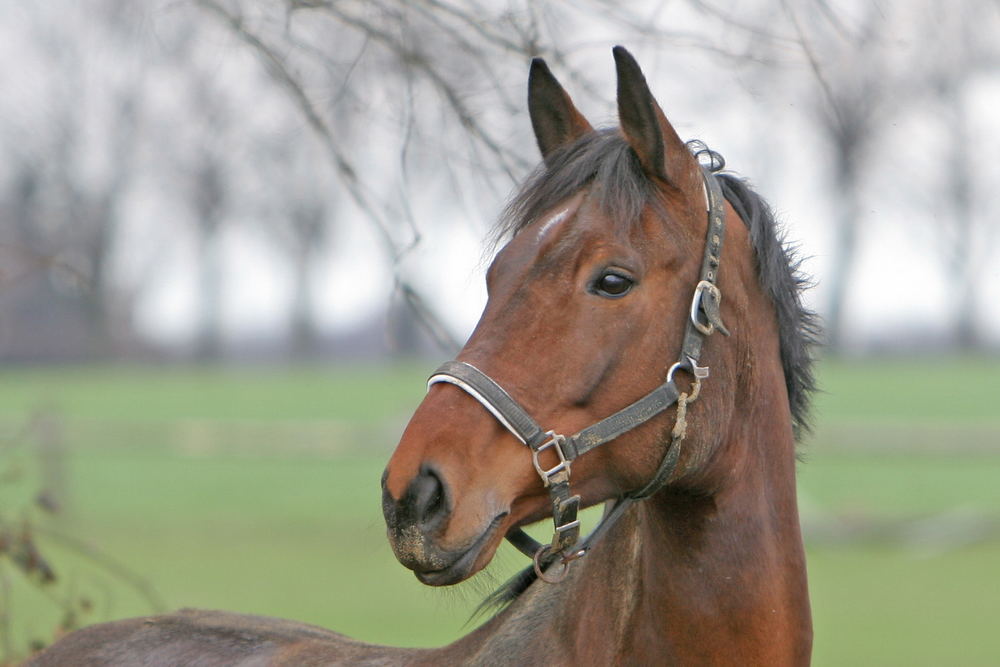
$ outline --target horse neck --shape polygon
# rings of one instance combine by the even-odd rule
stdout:
[[[637,506],[620,529],[608,535],[607,543],[586,557],[585,571],[573,580],[565,628],[576,627],[577,646],[582,658],[610,649],[625,664],[808,664],[811,645],[811,628],[804,558],[796,504],[794,440],[790,426],[775,436],[774,424],[788,423],[788,416],[761,414],[766,406],[745,406],[735,412],[748,418],[736,420],[714,464],[728,466],[727,483],[711,495],[669,487]]]
[[[786,401],[774,400],[775,391],[742,391],[727,433],[706,467],[716,469],[716,488],[679,489],[669,486],[642,505],[633,536],[640,544],[642,598],[629,626],[637,640],[633,645],[636,651],[650,650],[637,661],[673,655],[680,664],[732,663],[751,664],[808,664],[811,644],[811,627],[804,559],[795,491],[795,444]],[[784,394],[782,378],[776,376],[764,386],[780,387],[779,396]],[[711,428],[709,421],[698,426],[703,431]]]
[[[764,429],[751,427],[743,437],[754,438],[754,454],[744,461],[743,469],[730,476],[735,481],[715,494],[702,496],[666,489],[643,507],[643,516],[635,535],[642,543],[644,601],[634,616],[645,637],[658,637],[660,655],[675,655],[679,664],[733,663],[748,664],[808,664],[811,641],[811,630],[803,548],[795,496],[794,457],[790,435],[786,443],[772,436],[768,441]],[[785,450],[783,456],[765,455]]]
[[[726,466],[726,483],[713,493],[698,493],[669,487],[631,508],[586,557],[573,564],[570,576],[560,584],[537,582],[510,608],[464,640],[463,659],[474,665],[469,652],[489,663],[489,656],[503,655],[558,664],[613,662],[620,664],[809,664],[811,629],[804,559],[796,505],[794,443],[786,403],[766,400],[767,392],[747,391],[747,405],[735,405],[737,416],[710,466]]]
[[[514,664],[737,664],[801,665],[810,662],[811,630],[804,560],[795,501],[793,444],[790,431],[786,443],[777,440],[740,443],[750,451],[784,453],[782,465],[748,459],[742,482],[707,497],[668,489],[631,508],[586,557],[574,563],[567,578],[558,585],[537,581],[504,612],[435,657],[475,664],[495,664],[500,655]],[[765,429],[750,427],[732,438],[763,438]]]

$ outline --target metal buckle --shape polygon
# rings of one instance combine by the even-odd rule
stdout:
[[[555,529],[556,534],[560,535],[564,532],[580,527],[580,520],[575,520],[559,526],[556,526]]]
[[[550,486],[553,477],[564,471],[567,479],[569,475],[571,460],[566,457],[562,447],[566,440],[565,436],[550,430],[545,434],[549,439],[537,448],[532,451],[532,461],[535,468],[542,480],[545,487]],[[553,467],[549,469],[545,469],[541,466],[539,455],[544,451],[551,448],[555,448],[556,453],[559,458],[559,462]]]
[[[713,294],[717,300],[721,300],[721,293],[718,287],[714,284],[706,280],[701,280],[697,285],[693,296],[690,311],[690,319],[695,328],[705,336],[711,335],[715,330],[715,326],[711,321],[704,325],[700,320],[699,315],[703,293],[707,290]]]

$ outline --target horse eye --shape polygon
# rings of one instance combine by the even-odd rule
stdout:
[[[634,284],[632,280],[617,273],[608,272],[601,275],[595,283],[595,290],[598,295],[608,297],[620,297],[625,295],[631,288]]]

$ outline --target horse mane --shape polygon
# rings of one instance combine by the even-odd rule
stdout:
[[[779,225],[769,204],[751,188],[747,181],[731,173],[717,174],[725,197],[749,229],[759,283],[775,305],[778,324],[780,357],[785,379],[795,438],[799,441],[811,431],[810,409],[812,396],[816,389],[813,352],[822,343],[822,329],[819,315],[802,304],[802,293],[814,283],[801,269],[802,260],[797,248],[786,240],[784,231]]]
[[[726,161],[699,141],[690,141],[687,146],[697,158],[708,156],[711,169],[719,180],[724,195],[748,229],[754,253],[758,282],[774,303],[778,324],[780,357],[784,374],[795,438],[798,442],[811,431],[810,408],[812,395],[816,389],[813,351],[821,342],[821,327],[818,315],[803,305],[802,294],[813,283],[802,271],[798,248],[788,243],[770,205],[752,189],[748,181],[730,172],[720,172]],[[532,174],[504,209],[491,235],[494,246],[525,228],[560,203],[585,187],[591,187],[603,211],[618,226],[635,224],[646,206],[663,206],[655,187],[643,170],[637,157],[617,128],[606,128],[588,134],[569,145],[554,151]],[[488,611],[499,613],[529,587],[537,577],[531,566],[515,575],[487,597],[471,615],[475,618]]]

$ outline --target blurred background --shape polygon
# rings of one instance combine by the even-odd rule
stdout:
[[[523,563],[504,551],[490,571],[453,590],[425,589],[396,562],[386,543],[379,506],[379,475],[432,369],[468,336],[483,306],[488,232],[505,200],[539,160],[524,103],[528,60],[543,55],[585,115],[600,125],[616,122],[611,45],[624,44],[637,56],[658,99],[684,139],[702,139],[772,202],[815,283],[806,300],[826,321],[813,434],[804,445],[799,477],[819,665],[996,665],[1000,651],[1000,409],[1000,229],[994,209],[1000,205],[1000,5],[994,2],[799,0],[526,1],[398,0],[98,0],[0,3],[0,655],[11,663],[68,629],[107,619],[191,606],[282,616],[326,626],[366,641],[423,646],[446,643],[475,627],[469,616],[483,594]]]

